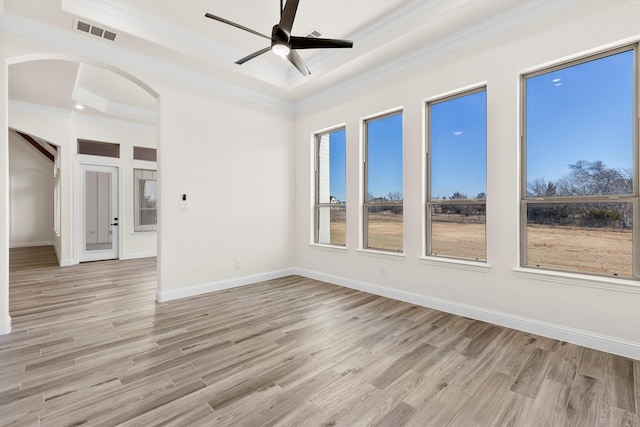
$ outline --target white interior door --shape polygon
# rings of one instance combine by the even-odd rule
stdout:
[[[79,253],[80,262],[113,259],[118,259],[119,214],[118,207],[118,168],[111,166],[101,166],[82,164],[80,168],[81,180],[81,205],[82,213],[81,217],[82,227],[80,232],[82,242]]]

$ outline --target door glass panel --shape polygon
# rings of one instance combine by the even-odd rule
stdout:
[[[85,237],[86,251],[110,250],[113,249],[112,233],[112,220],[111,216],[112,208],[111,204],[112,196],[112,190],[111,186],[112,178],[111,173],[106,172],[86,171],[85,180]]]

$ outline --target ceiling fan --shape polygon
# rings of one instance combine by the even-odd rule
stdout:
[[[298,6],[299,0],[287,0],[283,8],[283,0],[280,0],[280,22],[273,26],[271,37],[236,23],[209,13],[204,14],[206,17],[235,27],[267,39],[271,41],[271,45],[255,52],[235,62],[240,65],[270,50],[278,56],[288,59],[305,77],[311,73],[302,58],[295,50],[300,49],[337,48],[352,48],[353,42],[349,40],[330,39],[322,38],[292,36],[291,31]]]

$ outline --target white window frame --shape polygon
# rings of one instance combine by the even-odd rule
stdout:
[[[362,122],[363,148],[363,160],[362,164],[363,168],[362,174],[363,178],[362,227],[362,250],[377,251],[392,254],[404,254],[404,196],[402,201],[368,201],[368,167],[367,163],[368,157],[368,123],[378,120],[394,116],[398,114],[402,116],[402,149],[404,157],[404,112],[402,108],[398,108],[365,118]],[[402,237],[403,243],[403,249],[396,251],[390,249],[378,248],[368,246],[369,234],[368,213],[369,207],[393,208],[398,206],[402,207],[403,211],[403,233]],[[404,161],[403,159],[402,170],[404,184]]]
[[[425,228],[425,256],[468,261],[487,263],[487,242],[486,219],[486,207],[487,201],[486,190],[484,199],[473,198],[463,199],[432,199],[431,186],[432,175],[431,152],[431,107],[436,104],[439,104],[466,96],[481,92],[487,93],[487,86],[483,85],[448,94],[445,96],[433,99],[426,102],[426,119],[427,125],[425,130],[427,143],[426,156],[427,171],[426,178]],[[432,207],[442,205],[484,205],[485,209],[485,237],[484,258],[470,258],[459,256],[436,254],[433,253],[432,246],[433,241],[432,236]],[[485,137],[485,162],[487,161],[487,146],[488,142]],[[486,114],[488,113],[488,109],[485,104]],[[487,165],[485,164],[485,171],[487,171]]]
[[[632,278],[620,277],[622,279],[640,280],[640,210],[639,187],[640,183],[639,174],[639,126],[640,118],[638,105],[640,88],[638,65],[639,43],[634,43],[558,64],[521,75],[521,102],[520,107],[521,113],[520,148],[521,152],[520,199],[520,268],[532,271],[536,270],[553,272],[572,273],[588,276],[613,277],[609,275],[588,271],[580,271],[547,267],[528,266],[527,249],[527,213],[529,205],[538,204],[598,203],[631,203],[633,208],[632,243]],[[633,123],[633,190],[632,194],[610,195],[567,196],[537,197],[527,195],[526,121],[527,117],[526,104],[526,79],[596,60],[630,50],[634,51],[634,110],[633,115],[635,119]]]
[[[314,216],[313,227],[314,225],[313,241],[315,244],[338,247],[342,248],[346,247],[346,230],[345,233],[345,242],[343,245],[334,243],[320,242],[321,209],[336,208],[344,209],[346,216],[346,209],[347,205],[346,200],[333,203],[321,203],[320,200],[322,194],[321,185],[322,178],[320,175],[321,171],[320,164],[322,156],[320,152],[321,140],[324,136],[329,136],[333,133],[341,131],[346,131],[346,126],[342,125],[315,133],[313,138],[314,152]],[[345,159],[346,157],[346,139],[345,141]],[[327,154],[328,161],[330,161],[329,154]],[[345,216],[345,229],[347,226]],[[329,177],[330,179],[330,170]]]
[[[140,181],[157,181],[157,171],[151,169],[135,168],[133,169],[134,189],[134,233],[157,231],[157,224],[142,225],[140,224],[141,210],[144,209],[140,207]],[[151,178],[146,178],[138,176],[137,171],[141,171],[144,173],[151,173]],[[157,213],[157,205],[155,209],[145,208],[149,210],[155,210]],[[156,198],[157,200],[157,193]]]

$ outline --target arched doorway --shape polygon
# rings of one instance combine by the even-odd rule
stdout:
[[[157,148],[158,105],[159,95],[152,88],[130,73],[102,62],[67,55],[33,54],[9,59],[5,70],[8,90],[4,101],[9,116],[8,125],[19,130],[59,145],[60,162],[51,171],[60,181],[60,191],[62,195],[56,208],[60,222],[56,232],[56,248],[61,266],[77,263],[78,232],[76,225],[80,210],[77,205],[78,181],[78,166],[83,157],[77,154],[77,140],[81,137],[98,141],[107,140],[113,141],[126,133],[113,131],[121,124],[129,123],[134,135],[152,135],[145,140],[154,139],[152,144],[140,143],[143,148]],[[133,143],[123,143],[124,155],[127,165],[119,169],[123,172],[118,181],[127,189],[122,196],[122,210],[130,210],[134,200],[123,200],[133,194],[133,168],[155,169],[155,163],[139,163],[131,157]],[[4,279],[0,281],[0,334],[10,332],[9,302],[8,263],[3,260],[0,264],[0,273]],[[123,253],[128,257],[148,256],[152,252],[132,248],[128,253]],[[127,92],[143,100],[143,108],[128,101]],[[8,214],[2,225],[9,232],[13,225]],[[11,180],[3,184],[3,192],[10,194]],[[70,90],[66,106],[62,101],[65,96],[61,89]],[[0,253],[8,251],[8,234]],[[27,86],[21,84],[30,80],[29,92],[20,91]],[[44,196],[30,193],[25,196],[33,199]],[[89,163],[101,163],[101,159],[91,158]],[[71,84],[63,79],[73,76]],[[113,159],[106,159],[106,163],[114,163]],[[28,228],[33,224],[21,224]]]

